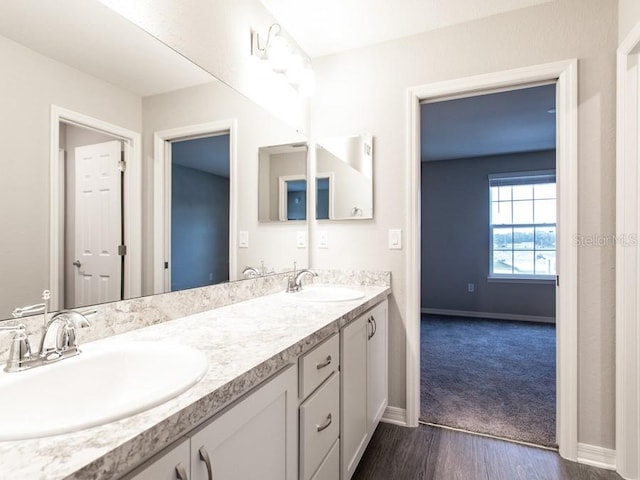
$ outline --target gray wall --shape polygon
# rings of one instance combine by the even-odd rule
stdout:
[[[43,56],[0,36],[0,56],[3,66],[3,73],[0,77],[0,103],[3,113],[0,120],[4,148],[0,181],[0,216],[3,232],[0,266],[3,274],[0,278],[0,319],[8,318],[12,309],[19,305],[28,305],[37,302],[45,288],[57,288],[49,284],[49,262],[50,164],[51,106],[55,105],[136,131],[141,129],[141,98],[115,86]]]
[[[555,317],[555,287],[553,282],[544,284],[492,282],[487,281],[489,265],[489,203],[488,174],[549,169],[555,169],[555,150],[549,151],[441,161],[422,162],[421,183],[421,205],[422,223],[421,227],[422,253],[421,307],[425,308],[549,317]],[[474,293],[468,292],[468,283],[475,283]]]
[[[619,0],[619,28],[618,32],[619,36],[619,40],[621,43],[639,21],[640,23],[640,2],[637,0]]]
[[[560,0],[342,53],[313,59],[318,89],[313,97],[311,122],[314,138],[348,135],[357,132],[371,132],[375,138],[374,179],[374,220],[364,222],[326,222],[321,227],[330,239],[329,248],[311,250],[311,265],[320,268],[377,269],[391,270],[393,295],[389,305],[389,405],[401,408],[406,406],[406,333],[408,301],[407,250],[388,250],[388,229],[407,228],[406,184],[408,147],[407,89],[414,86],[574,58],[578,60],[578,229],[581,234],[612,235],[615,231],[615,51],[617,47],[618,23],[617,2],[609,0]],[[615,447],[615,252],[613,246],[580,247],[578,253],[578,404],[579,442],[609,448]],[[312,222],[310,226],[312,236],[319,227]]]
[[[171,287],[172,291],[209,285],[229,280],[229,179],[172,163],[171,262]]]

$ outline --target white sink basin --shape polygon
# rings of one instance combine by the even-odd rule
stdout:
[[[304,288],[299,292],[290,295],[295,299],[310,302],[336,302],[357,300],[364,297],[364,294],[354,289],[344,287],[327,285],[311,285]]]
[[[135,414],[160,404],[180,394],[202,379],[208,367],[206,356],[198,349],[171,342],[128,341],[119,343],[91,344],[81,346],[82,353],[74,357],[58,361],[53,364],[13,373],[0,372],[0,440],[16,440],[40,437],[71,432],[106,423]]]

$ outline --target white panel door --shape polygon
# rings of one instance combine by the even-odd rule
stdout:
[[[119,300],[121,296],[121,258],[117,252],[122,238],[121,223],[121,172],[119,168],[121,157],[121,142],[116,140],[103,143],[79,147],[75,148],[75,258],[70,260],[76,265],[75,290],[75,305],[68,306],[87,305]]]

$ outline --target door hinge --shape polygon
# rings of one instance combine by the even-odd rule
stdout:
[[[164,268],[167,269],[169,268],[169,263],[170,262],[166,261],[164,263]]]
[[[121,172],[125,172],[126,170],[126,163],[124,160],[120,160],[118,163],[118,170]]]
[[[127,249],[126,245],[119,245],[118,248],[118,255],[123,256],[125,256],[127,253]]]
[[[559,275],[557,275],[556,278],[556,286],[559,287]]]

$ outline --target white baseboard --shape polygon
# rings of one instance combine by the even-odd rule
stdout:
[[[426,314],[456,316],[476,318],[480,318],[504,320],[526,321],[533,322],[550,323],[555,324],[555,317],[528,315],[501,313],[482,312],[429,308],[421,308],[421,313]]]
[[[579,463],[605,469],[612,470],[616,470],[616,451],[602,447],[579,443],[578,442],[577,451],[578,458],[577,459],[578,463]]]
[[[408,426],[406,416],[406,409],[396,407],[388,406],[385,411],[381,419],[382,422],[393,424],[401,426]]]

